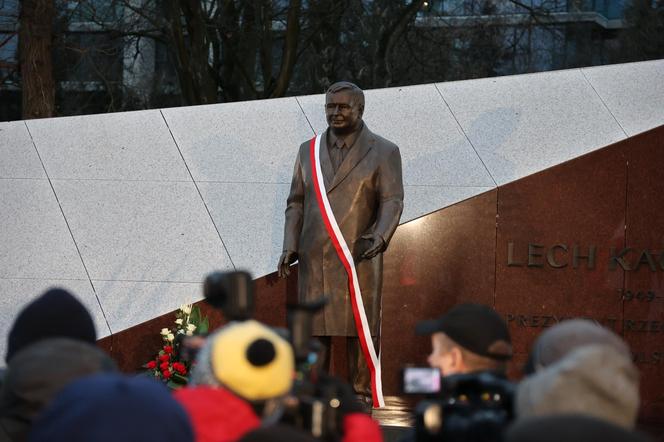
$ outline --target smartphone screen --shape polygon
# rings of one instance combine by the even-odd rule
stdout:
[[[426,367],[407,367],[403,369],[403,392],[407,394],[421,394],[436,393],[440,391],[441,383],[441,378],[439,369]]]

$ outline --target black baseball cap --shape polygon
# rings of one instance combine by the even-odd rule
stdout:
[[[437,319],[418,322],[415,333],[422,335],[428,335],[438,332],[442,332],[462,347],[475,354],[498,360],[509,360],[512,356],[512,349],[510,336],[506,323],[500,315],[491,308],[484,305],[467,303],[457,305]]]

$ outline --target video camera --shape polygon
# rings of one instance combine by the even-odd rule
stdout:
[[[210,305],[220,310],[228,321],[244,321],[253,317],[255,304],[254,299],[254,282],[251,274],[245,271],[233,271],[231,272],[214,272],[208,275],[205,279],[203,287],[203,291],[205,299]]]
[[[348,391],[344,391],[344,384],[321,375],[317,367],[317,356],[320,349],[318,341],[312,338],[314,317],[328,302],[324,297],[318,301],[306,304],[287,304],[287,317],[288,333],[279,332],[286,335],[293,348],[296,370],[296,376],[291,400],[287,400],[282,421],[308,432],[317,438],[327,441],[341,440],[342,399],[348,396]],[[230,321],[243,321],[252,318],[255,305],[254,298],[255,292],[253,279],[249,273],[241,271],[232,272],[215,272],[207,276],[204,283],[204,295],[207,302],[222,311],[225,318]]]
[[[415,413],[415,440],[419,442],[430,441],[461,442],[497,442],[502,441],[502,433],[513,418],[513,406],[515,385],[497,373],[490,371],[485,371],[441,377],[438,368],[411,367],[403,370],[403,392],[407,394],[424,394],[427,398],[416,405]]]
[[[206,277],[203,284],[203,294],[207,303],[219,310],[228,321],[243,321],[252,318],[254,310],[254,283],[250,273],[243,271],[234,271],[230,272],[213,272]],[[199,351],[204,344],[207,332],[193,336],[177,335],[176,340],[181,358],[185,361],[193,362],[196,358]]]
[[[289,335],[294,349],[296,364],[296,378],[293,391],[297,400],[287,412],[284,421],[310,433],[314,437],[327,441],[335,441],[340,440],[343,432],[341,427],[343,402],[353,395],[350,387],[339,381],[321,374],[317,367],[317,355],[320,350],[319,342],[312,338],[314,316],[325,306],[327,300],[323,297],[321,300],[306,304],[293,304],[287,306]]]

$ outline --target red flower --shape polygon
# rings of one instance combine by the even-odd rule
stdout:
[[[176,362],[174,363],[173,364],[173,369],[177,372],[182,375],[186,374],[186,368],[184,364],[182,363]]]
[[[167,370],[169,367],[169,363],[167,362],[163,362],[160,366],[160,368],[163,372],[163,370]]]
[[[162,371],[162,374],[165,379],[169,379],[172,375],[172,372],[167,369]]]
[[[162,354],[164,355],[160,355],[158,359],[162,362],[165,362],[170,360],[170,355],[168,354]]]
[[[173,351],[173,347],[169,345],[167,345],[163,347],[163,351],[167,354],[171,354]]]
[[[146,366],[149,369],[155,369],[157,365],[157,362],[153,360],[147,363]]]

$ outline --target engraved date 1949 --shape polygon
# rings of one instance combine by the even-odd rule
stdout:
[[[638,301],[651,302],[655,299],[662,298],[662,296],[658,296],[656,292],[652,290],[645,291],[645,290],[634,291],[626,289],[617,289],[620,295],[622,300],[626,301],[630,301],[634,300]]]

